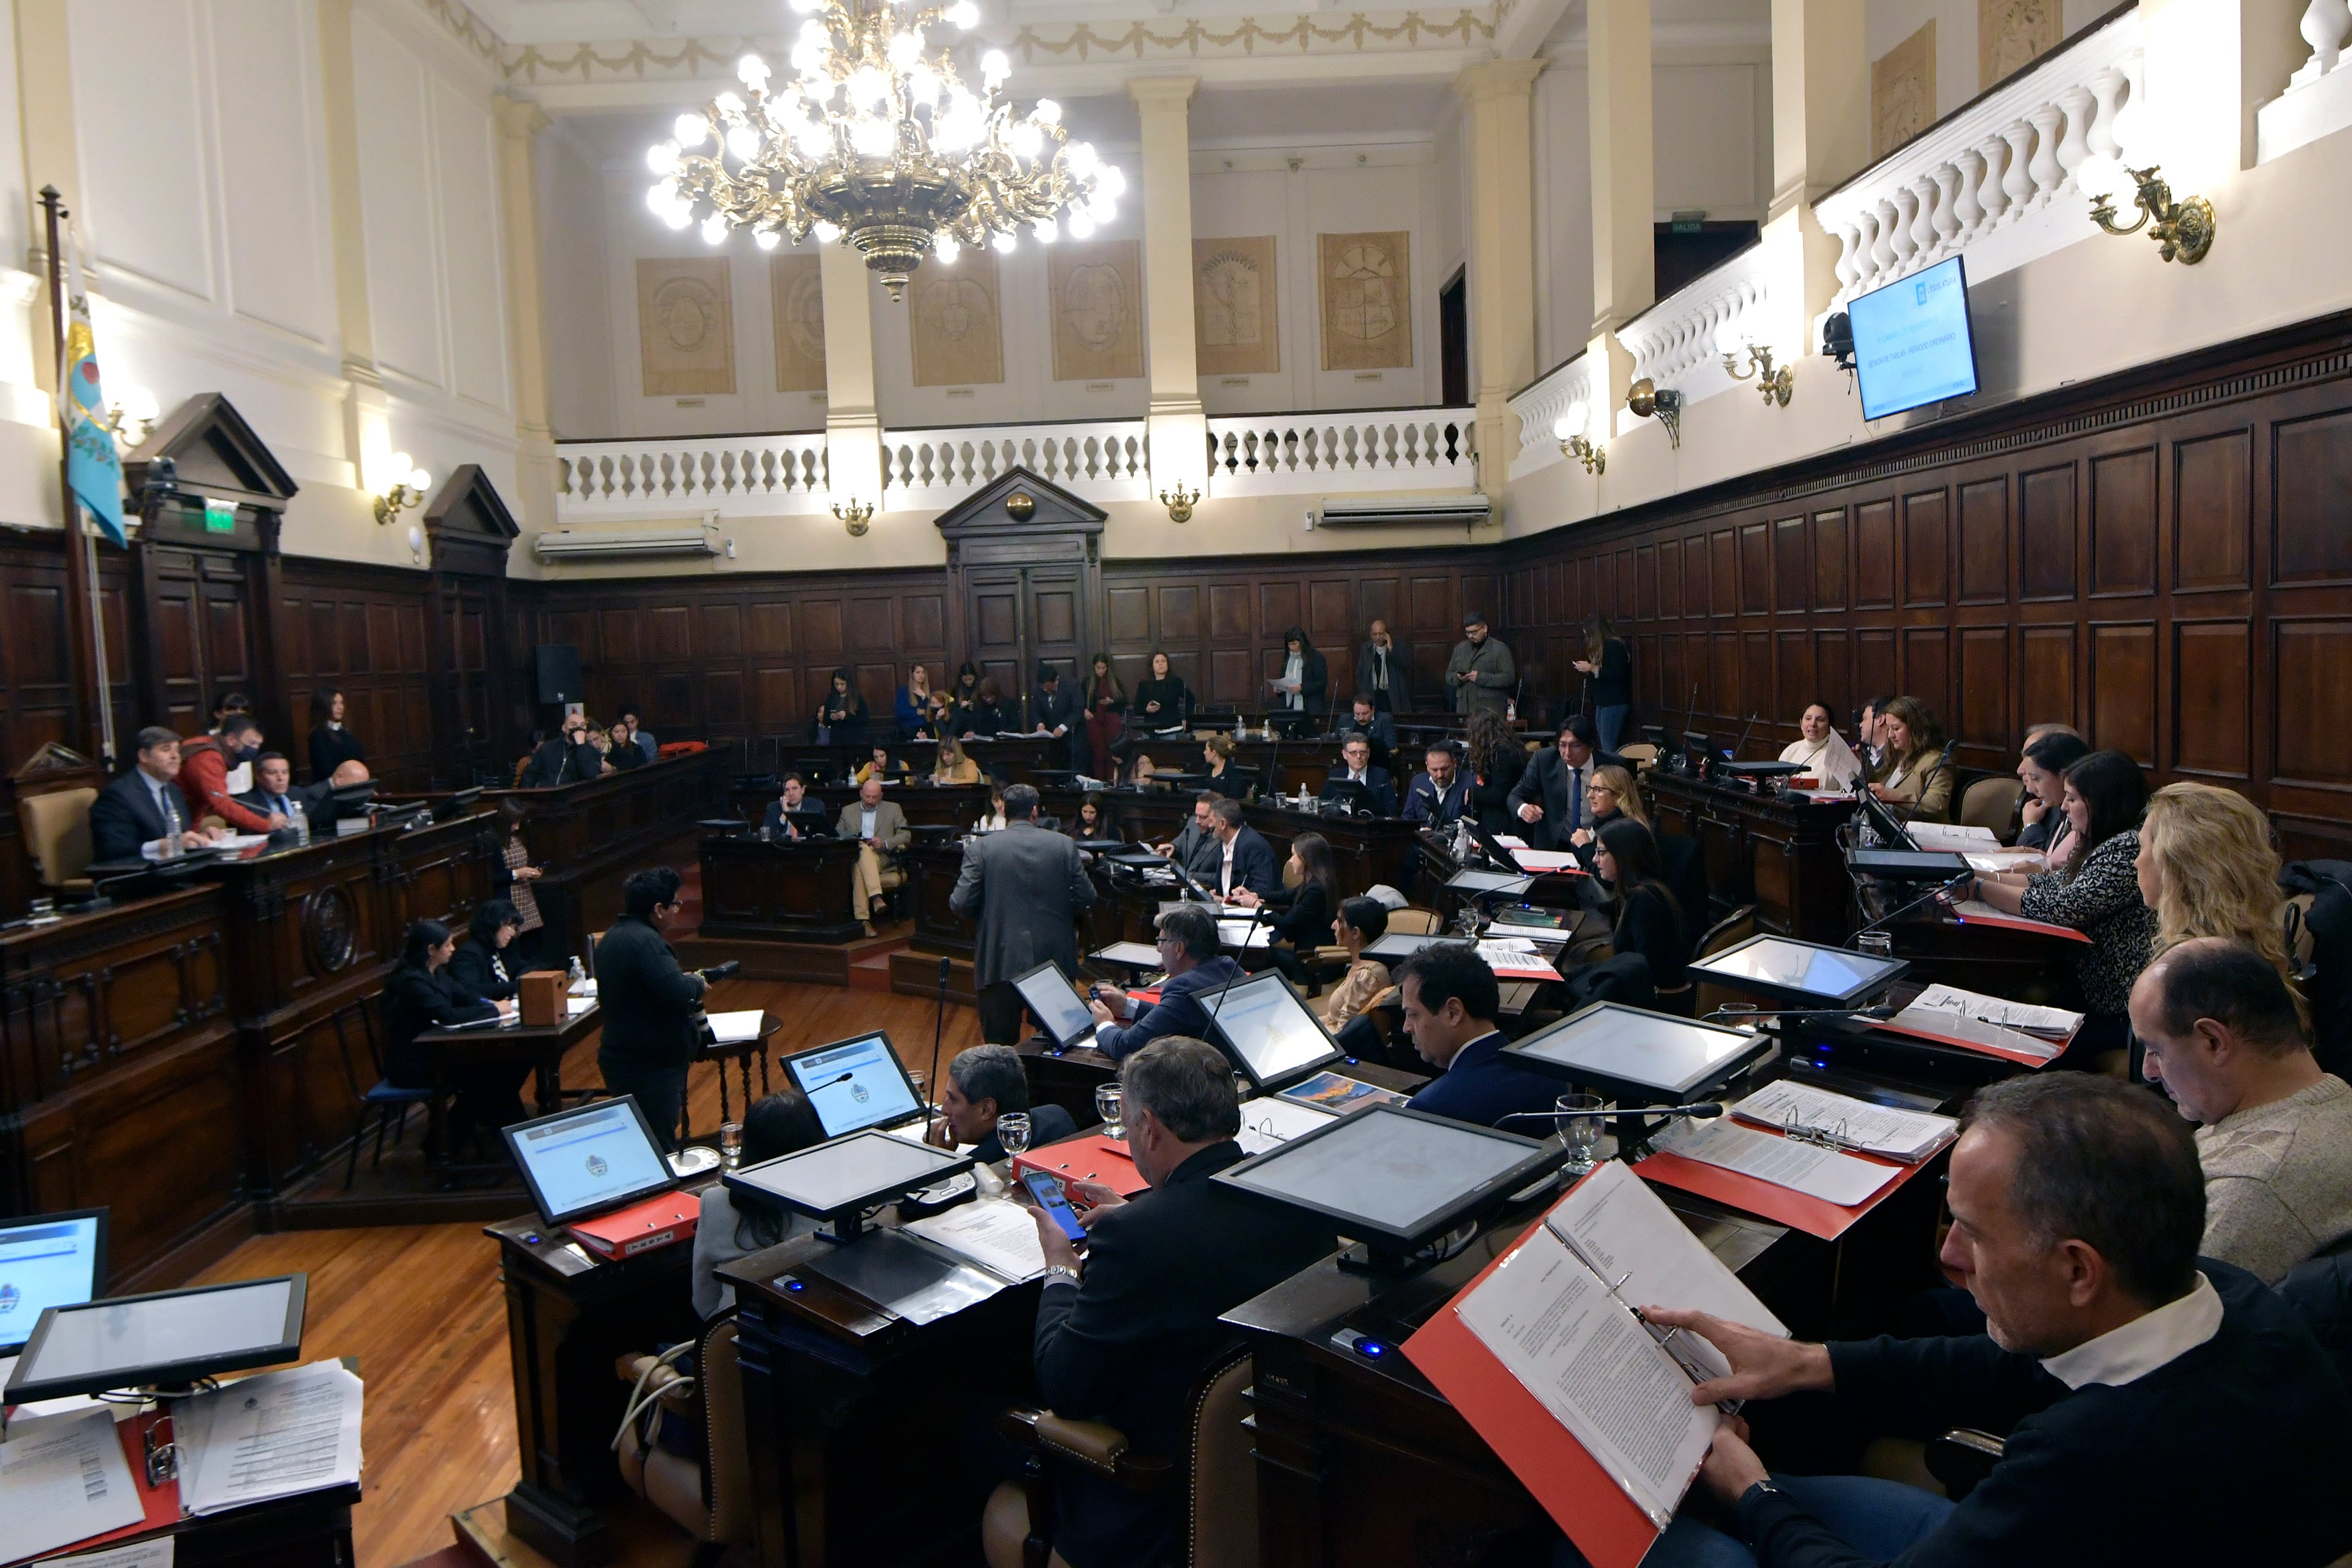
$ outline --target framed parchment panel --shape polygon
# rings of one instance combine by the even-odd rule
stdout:
[[[1979,0],[1979,91],[1987,90],[2056,47],[2062,37],[2061,0]]]
[[[1276,237],[1269,236],[1193,240],[1197,367],[1202,376],[1273,373],[1281,370],[1277,314]]]
[[[1410,368],[1413,362],[1408,233],[1397,232],[1318,235],[1323,370],[1340,371]]]
[[[1883,157],[1937,120],[1936,25],[1933,18],[1872,65],[1872,120],[1874,157]]]
[[[732,394],[736,390],[733,358],[730,263],[723,256],[669,259],[640,259],[636,263],[644,396]]]
[[[770,265],[777,392],[824,392],[825,388],[825,348],[820,257],[814,254],[787,254],[772,256]]]
[[[915,386],[956,386],[1003,382],[998,266],[993,250],[966,246],[952,264],[927,258],[914,274],[908,289],[913,382]]]
[[[1134,239],[1085,243],[1065,241],[1045,249],[1052,331],[1053,374],[1055,381],[1084,381],[1141,377],[1144,372],[1139,246]]]

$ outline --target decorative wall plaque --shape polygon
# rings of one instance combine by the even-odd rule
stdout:
[[[1979,62],[1979,91],[1987,90],[2056,47],[2063,35],[2060,0],[1979,0],[1978,30]]]
[[[1245,375],[1280,371],[1276,235],[1223,239],[1194,239],[1193,247],[1197,368],[1201,375]]]
[[[736,390],[733,356],[730,263],[724,256],[678,258],[644,258],[636,262],[644,394],[649,397],[733,393]]]
[[[1398,232],[1318,235],[1318,271],[1321,308],[1322,368],[1327,371],[1407,368],[1412,364],[1409,233]]]
[[[1932,17],[1916,31],[1872,64],[1872,118],[1874,157],[1883,157],[1931,125],[1937,120],[1936,23]]]
[[[928,259],[914,276],[908,289],[913,384],[917,386],[960,386],[1003,382],[998,267],[995,253],[984,247],[965,247],[952,264]]]
[[[772,256],[770,262],[777,392],[822,392],[825,390],[825,348],[820,257],[813,253]]]
[[[1136,240],[1058,243],[1045,251],[1052,325],[1053,374],[1055,381],[1137,378],[1144,374],[1140,249]]]

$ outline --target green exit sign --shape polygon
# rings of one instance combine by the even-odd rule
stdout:
[[[205,527],[207,532],[228,533],[235,530],[236,519],[236,506],[233,503],[207,498],[205,502]]]

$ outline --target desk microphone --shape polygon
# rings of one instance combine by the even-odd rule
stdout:
[[[1738,761],[1740,753],[1755,725],[1760,718],[1760,714],[1752,711],[1750,716],[1730,753],[1728,759],[1735,763]]]
[[[944,1020],[944,1009],[952,969],[951,957],[942,956],[939,962],[938,972],[937,1013],[935,1020],[935,1040],[929,1076],[927,1080],[927,1092],[939,1092],[938,1074]],[[926,1118],[930,1113],[928,1103],[924,1108]]]
[[[1854,935],[1855,938],[1881,928],[1912,910],[1940,897],[1958,892],[1963,885],[1976,881],[1976,873],[1970,868],[1930,887],[1928,891],[1861,927]]]

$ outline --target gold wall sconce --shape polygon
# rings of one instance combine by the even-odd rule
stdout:
[[[2157,164],[2142,169],[2128,169],[2113,160],[2093,157],[2078,168],[2078,184],[2093,197],[2092,220],[2107,234],[2123,236],[2146,229],[2158,245],[2160,260],[2192,266],[2205,257],[2216,234],[2216,218],[2210,201],[2196,194],[2176,202]],[[2133,199],[2140,215],[2128,225],[2118,225],[2114,199],[2126,178],[2136,187]]]
[[[389,526],[402,511],[421,506],[431,487],[432,481],[429,473],[421,467],[413,465],[408,453],[394,453],[387,461],[386,473],[393,476],[390,483],[378,488],[373,497],[373,512],[379,525]]]
[[[1605,444],[1594,441],[1589,434],[1590,416],[1589,405],[1581,400],[1572,403],[1552,428],[1563,455],[1577,459],[1590,476],[1605,472],[1607,455]]]
[[[1728,377],[1737,382],[1755,381],[1766,406],[1787,407],[1791,400],[1793,388],[1792,366],[1783,365],[1775,372],[1770,347],[1749,343],[1745,346],[1748,362],[1744,370],[1738,367],[1737,354],[1728,349],[1722,353],[1724,370]]]
[[[1163,490],[1159,493],[1159,498],[1166,507],[1170,521],[1180,525],[1189,522],[1193,515],[1194,507],[1203,497],[1200,489],[1190,489],[1180,480],[1172,491]]]
[[[155,393],[143,387],[133,387],[125,396],[109,405],[103,423],[116,437],[124,450],[135,449],[142,444],[160,419],[160,404]]]
[[[1680,443],[1679,421],[1682,405],[1681,394],[1676,390],[1655,388],[1653,379],[1645,377],[1634,382],[1629,390],[1627,408],[1639,417],[1657,419],[1667,430],[1672,447],[1678,451]]]
[[[874,503],[861,503],[852,497],[845,502],[835,502],[830,509],[838,520],[843,521],[849,536],[855,538],[865,536],[868,531],[871,519],[877,508]]]

